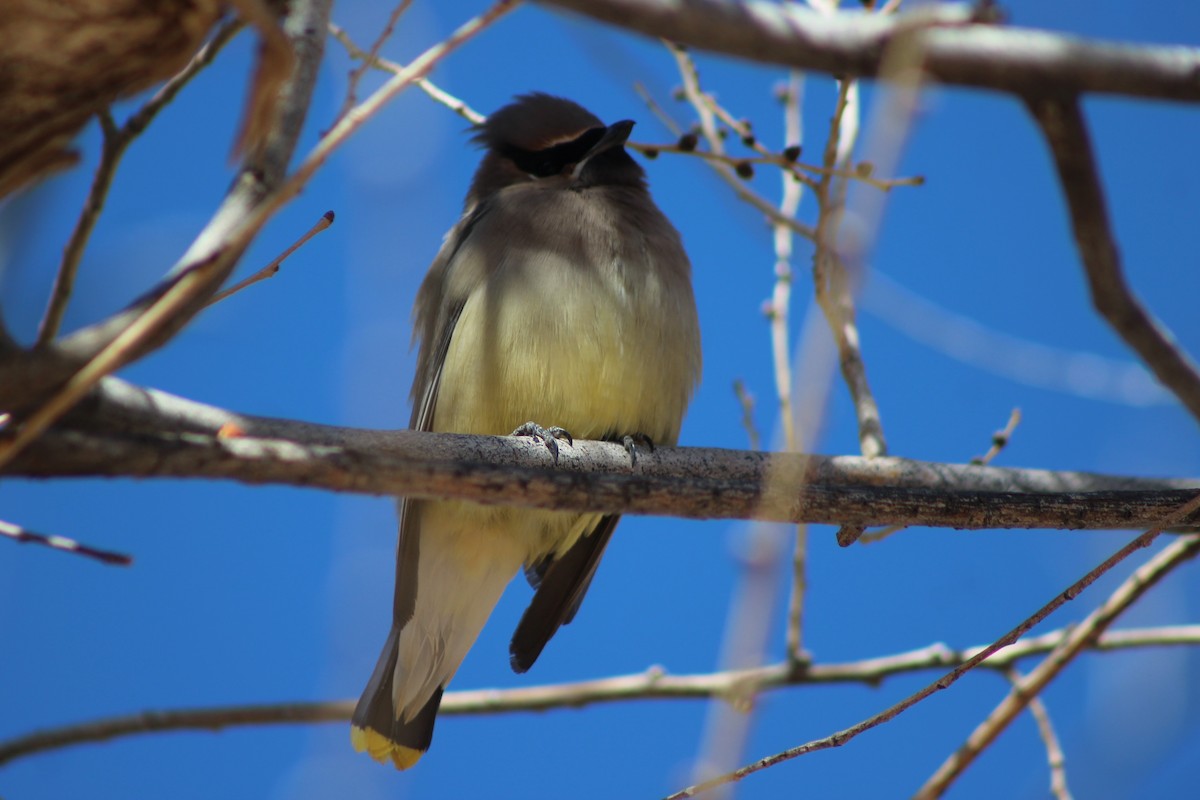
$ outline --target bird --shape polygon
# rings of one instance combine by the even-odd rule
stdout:
[[[621,442],[635,461],[639,445],[676,444],[682,420],[701,373],[700,334],[689,261],[678,232],[652,200],[643,170],[624,148],[634,124],[628,119],[608,125],[572,100],[537,92],[520,95],[476,126],[474,139],[484,152],[465,199],[461,218],[449,231],[417,293],[413,314],[418,356],[412,391],[411,428],[422,431],[533,436],[558,460],[559,443],[573,444],[573,437]],[[401,499],[392,621],[383,651],[352,716],[351,745],[382,763],[408,770],[429,748],[442,695],[511,579],[523,569],[535,592],[510,642],[510,666],[518,673],[529,670],[559,626],[573,621],[616,525],[619,515],[479,505],[464,501]]]

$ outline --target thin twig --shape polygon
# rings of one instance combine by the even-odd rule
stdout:
[[[792,263],[794,243],[792,230],[786,225],[776,225],[773,232],[775,259],[774,269],[775,279],[771,302],[770,329],[775,381],[786,448],[790,451],[802,451],[813,439],[815,432],[796,427],[794,423],[798,417],[793,406],[790,340],[790,312],[794,272]],[[802,524],[796,527],[793,546],[792,579],[789,595],[785,641],[787,656],[790,663],[797,667],[806,661],[803,644],[803,628],[804,608],[807,591],[807,551],[808,527]],[[800,148],[804,144],[801,105],[803,76],[794,70],[789,75],[782,97],[786,148]],[[799,208],[805,184],[795,179],[791,173],[782,173],[780,209],[781,217],[794,218]],[[714,103],[715,108],[732,120],[730,115]],[[742,133],[743,137],[750,135],[748,130]]]
[[[127,148],[149,125],[159,112],[169,104],[188,82],[213,61],[221,50],[243,26],[241,19],[232,19],[222,24],[210,40],[198,51],[184,68],[168,81],[118,128],[108,109],[97,114],[103,138],[99,163],[82,210],[64,250],[48,304],[40,325],[35,347],[44,347],[57,336],[72,293],[79,266],[91,234],[102,211],[117,168]]]
[[[743,428],[747,431],[749,449],[754,450],[759,450],[761,446],[761,436],[754,422],[753,414],[755,402],[755,398],[747,389],[743,380],[739,378],[733,381],[733,390],[741,411],[741,420]]]
[[[1041,697],[1032,697],[1029,702],[1029,711],[1035,722],[1046,750],[1047,761],[1050,772],[1050,790],[1055,800],[1072,800],[1072,796],[1068,787],[1065,766],[1065,756],[1046,707]],[[1023,678],[1020,672],[1014,667],[1005,671],[1005,675],[1014,687],[1019,685]]]
[[[1021,413],[1019,408],[1014,408],[1007,423],[1003,429],[993,434],[991,446],[984,455],[972,458],[969,463],[973,465],[985,466],[989,464],[1000,454],[1010,441],[1011,437],[1021,420]]]
[[[5,536],[19,543],[32,543],[88,557],[110,565],[129,566],[132,562],[132,557],[126,554],[95,548],[63,536],[36,533],[14,524],[0,520],[0,536]]]
[[[405,68],[401,64],[362,50],[350,37],[344,29],[331,22],[328,27],[331,35],[342,44],[351,58],[362,61],[364,65],[369,65],[386,72],[396,74]],[[486,116],[472,108],[464,101],[443,90],[426,78],[416,80],[416,85],[430,97],[475,125],[480,125],[486,120]]]
[[[864,456],[886,455],[887,450],[878,407],[867,381],[855,316],[850,280],[838,249],[839,230],[843,221],[845,182],[836,180],[832,175],[822,175],[815,192],[819,207],[813,262],[813,277],[817,301],[824,312],[837,346],[842,374],[853,400],[858,420],[860,448]],[[822,164],[831,170],[849,161],[857,131],[857,90],[853,82],[840,80],[838,98],[832,117]],[[847,118],[846,112],[854,100],[854,114]],[[851,127],[847,130],[844,123],[848,121]]]
[[[664,127],[677,139],[682,134],[682,130],[678,123],[668,114],[654,98],[642,83],[636,81],[633,85],[634,90]]]
[[[930,800],[941,796],[949,786],[973,761],[1049,683],[1122,613],[1148,590],[1176,567],[1200,553],[1200,535],[1189,535],[1172,542],[1124,581],[1109,598],[1069,632],[1054,650],[1013,688],[1007,696],[915,794],[916,800]],[[1200,496],[1187,507],[1200,508]],[[1175,522],[1169,520],[1163,522],[1162,528],[1171,527]],[[1158,531],[1151,531],[1139,538],[1150,536]]]
[[[938,644],[908,652],[851,662],[812,665],[798,673],[784,662],[752,670],[674,676],[657,666],[641,672],[578,682],[505,689],[462,690],[445,694],[440,712],[447,717],[580,708],[594,704],[648,700],[675,700],[723,698],[752,686],[755,693],[793,686],[857,683],[874,685],[890,677],[960,664],[984,648],[978,647],[955,651]],[[187,730],[215,730],[241,726],[349,721],[354,705],[353,700],[160,710],[98,720],[35,732],[0,742],[0,765],[41,752],[142,733]],[[1200,625],[1129,629],[1107,632],[1089,646],[1096,651],[1169,646],[1200,646]],[[1050,652],[1071,630],[1061,629],[1021,641],[991,657],[979,667],[1004,671],[1021,659]]]
[[[1200,369],[1192,358],[1179,346],[1166,326],[1147,311],[1133,294],[1125,279],[1116,243],[1112,234],[1106,202],[1087,126],[1076,97],[1046,96],[1026,100],[1031,112],[1041,129],[1051,152],[1068,207],[1076,242],[1085,271],[1095,308],[1166,386],[1175,394],[1200,424]]]
[[[665,800],[679,800],[725,784],[741,780],[749,775],[774,765],[809,753],[841,746],[862,733],[887,722],[936,692],[947,688],[994,653],[1010,645],[1064,604],[1073,599],[1096,580],[1134,552],[1148,546],[1164,529],[1177,525],[1200,508],[1200,493],[1169,515],[1156,527],[1141,534],[991,645],[936,681],[885,710],[848,728],[821,739],[812,741],[766,757],[733,771],[687,788],[668,796]],[[1167,549],[1174,550],[1180,545],[1187,543],[1191,553],[1200,548],[1200,536],[1188,536]],[[1065,641],[1075,641],[1077,628],[1071,631]],[[1108,603],[1088,618],[1095,617]],[[1061,643],[1053,652],[1064,650]],[[1084,637],[1080,644],[1087,644],[1088,638]],[[1053,658],[1053,653],[1043,665]],[[1030,677],[1039,673],[1040,667]]]
[[[259,271],[231,287],[216,294],[207,302],[207,306],[211,306],[244,289],[253,284],[272,277],[279,272],[282,262],[316,235],[330,227],[334,220],[335,216],[333,211],[327,211],[315,225],[295,242]]]
[[[664,42],[675,59],[683,81],[685,94],[700,119],[701,130],[713,154],[724,155],[724,147],[716,125],[715,116],[704,98],[704,94],[699,85],[697,72],[693,61],[685,50],[669,42]],[[794,219],[783,216],[771,202],[747,186],[745,180],[738,176],[736,170],[723,161],[705,160],[715,173],[732,188],[738,198],[750,204],[766,216],[771,223],[787,225],[793,232],[811,241],[816,235],[814,229]]]
[[[764,155],[747,157],[712,152],[707,150],[682,147],[677,143],[654,143],[629,141],[626,146],[651,157],[661,153],[668,153],[695,157],[710,161],[723,163],[735,169],[743,164],[776,166],[806,185],[812,186],[816,183],[804,173],[816,175],[829,175],[866,184],[882,191],[888,191],[893,188],[907,186],[922,186],[925,182],[924,176],[916,176],[904,178],[878,179],[868,172],[845,169],[829,169],[792,160],[783,154],[768,153]]]
[[[411,6],[412,0],[400,0],[389,16],[387,23],[373,42],[369,52],[360,51],[361,64],[350,72],[345,98],[336,119],[343,117],[355,104],[357,100],[357,90],[360,83],[367,70],[375,65],[376,60],[383,45],[391,36],[400,18],[407,10]]]
[[[1014,408],[1004,429],[998,431],[993,434],[991,447],[984,455],[972,458],[969,463],[974,466],[987,466],[1006,447],[1021,418],[1020,409]],[[866,544],[874,544],[898,532],[904,530],[906,526],[889,526],[873,531],[861,532],[859,536],[852,538],[847,537],[846,545],[855,543]]]

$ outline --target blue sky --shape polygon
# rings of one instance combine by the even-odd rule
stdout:
[[[40,549],[0,544],[0,739],[41,728],[148,709],[356,697],[370,672],[389,619],[395,522],[391,500],[183,481],[3,481],[0,518],[134,554],[135,566],[122,570]],[[926,92],[900,173],[924,175],[926,186],[893,191],[869,266],[881,276],[864,288],[861,339],[892,455],[959,462],[984,451],[1015,406],[1025,418],[998,464],[1159,476],[1200,475],[1196,421],[1140,378],[1125,347],[1092,312],[1046,149],[1020,103],[1003,95],[935,88]],[[267,228],[242,263],[252,273],[332,208],[337,223],[290,259],[280,275],[212,308],[165,349],[125,370],[124,378],[239,411],[352,426],[398,428],[408,421],[411,297],[459,208],[477,158],[461,119],[412,90],[374,119]],[[709,709],[702,701],[659,701],[440,722],[433,749],[414,771],[400,775],[350,751],[345,725],[312,725],[146,736],[41,755],[0,769],[0,792],[7,797],[451,798],[658,797],[687,784]],[[1129,533],[907,531],[871,548],[838,549],[829,527],[812,528],[807,646],[818,661],[856,660],[944,642],[958,648],[998,637],[1130,538]],[[556,637],[530,674],[512,675],[506,641],[530,594],[515,581],[456,678],[452,688],[521,686],[641,671],[656,663],[678,674],[716,669],[749,524],[630,517],[622,522],[578,619]],[[86,256],[67,328],[103,318],[159,278],[206,222],[234,173],[226,159],[253,47],[243,36],[131,148]],[[754,422],[766,433],[776,429],[768,332],[760,307],[772,290],[773,243],[761,219],[694,159],[665,156],[646,164],[655,198],[680,229],[693,261],[706,368],[680,443],[743,449],[747,442],[730,384],[741,378],[758,399]],[[1175,796],[1192,786],[1200,752],[1200,659],[1183,649],[1082,657],[1044,695],[1065,747],[1070,782],[1079,797]],[[1187,105],[1090,98],[1085,102],[1130,283],[1192,353],[1198,352],[1200,114]],[[534,88],[575,98],[606,120],[637,118],[637,141],[670,141],[630,87],[638,79],[682,122],[692,118],[668,97],[679,80],[663,47],[530,6],[520,9],[439,67],[433,79],[485,113]],[[979,673],[842,749],[810,755],[743,781],[741,798],[908,796],[1007,691],[1003,679]],[[98,134],[82,134],[83,165],[0,207],[0,301],[11,327],[30,339],[96,160]],[[865,686],[799,687],[762,698],[744,756],[753,759],[849,726],[933,679],[932,672]],[[1173,43],[1200,24],[1200,10],[1190,3],[1009,2],[1013,23],[1133,41]],[[1048,781],[1044,751],[1029,717],[1021,717],[956,785],[953,798],[1044,798]],[[772,90],[782,70],[698,55],[704,85],[777,146],[782,124]],[[483,3],[415,3],[384,53],[403,60],[443,37]],[[1195,566],[1188,566],[1140,602],[1121,625],[1184,623],[1200,618]],[[309,147],[339,108],[350,63],[332,42],[302,147]],[[854,414],[843,386],[835,384],[816,450],[856,453]],[[815,74],[805,82],[806,150],[818,153],[834,93],[832,80]],[[334,18],[365,44],[387,16],[387,4],[342,2]],[[1051,619],[1046,630],[1083,617],[1146,555],[1139,555]],[[798,335],[811,292],[798,280],[792,326]],[[974,349],[957,316],[992,332]],[[754,186],[774,199],[779,179],[761,169]],[[798,243],[796,273],[806,276],[812,251]],[[770,657],[782,655],[782,618],[776,619]]]

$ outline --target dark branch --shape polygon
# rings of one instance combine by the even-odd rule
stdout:
[[[31,543],[66,552],[85,556],[110,565],[129,566],[132,562],[132,558],[125,554],[92,547],[63,536],[37,533],[0,519],[0,535],[22,544]]]
[[[520,438],[352,429],[239,415],[110,378],[103,381],[100,392],[66,421],[20,455],[4,473],[34,477],[181,477],[227,479],[252,484],[281,484],[378,495],[469,499],[482,503],[702,518],[730,518],[855,525],[919,525],[965,528],[1046,528],[1101,529],[1148,527],[1200,491],[1200,479],[1152,480],[1063,472],[928,463],[896,458],[833,457],[696,448],[660,448],[630,468],[627,454],[619,444],[579,441],[563,450],[556,466],[544,449]]]
[[[689,0],[541,0],[542,4],[564,8],[625,29],[703,49],[757,61],[850,77],[878,77],[886,48],[898,34],[928,26],[921,38],[927,79],[945,84],[1004,91],[1028,97],[1048,91],[1068,93],[1094,92],[1186,101],[1200,101],[1200,49],[1180,47],[1134,46],[1089,40],[1050,32],[975,23],[976,10],[964,3],[893,15],[843,13],[826,16],[796,4],[781,4],[752,0]]]
[[[1096,309],[1151,369],[1160,381],[1178,397],[1200,423],[1200,371],[1195,363],[1175,342],[1171,333],[1142,306],[1125,281],[1118,251],[1111,231],[1105,197],[1086,124],[1076,98],[1044,97],[1030,100],[1029,106],[1050,148],[1067,202],[1073,230]]]

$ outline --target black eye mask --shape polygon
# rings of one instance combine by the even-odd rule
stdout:
[[[561,143],[542,150],[530,151],[514,147],[507,147],[502,151],[522,171],[540,178],[561,174],[567,167],[579,163],[605,134],[606,129],[602,127],[590,129],[571,141]]]

